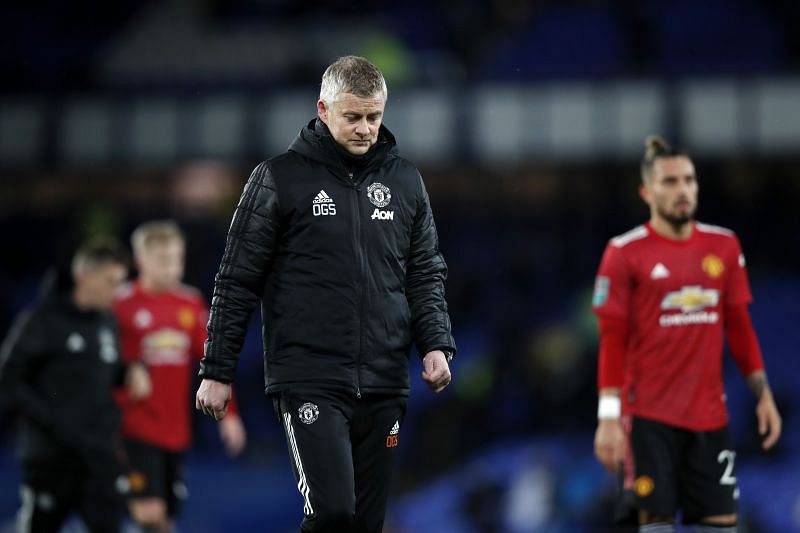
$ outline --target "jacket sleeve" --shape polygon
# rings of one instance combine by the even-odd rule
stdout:
[[[447,277],[447,266],[439,250],[439,241],[427,192],[420,176],[420,191],[417,202],[417,209],[412,228],[406,279],[406,290],[411,316],[412,336],[421,357],[433,350],[440,349],[449,351],[454,355],[457,349],[451,331],[451,326],[445,295],[444,283]]]
[[[111,327],[113,332],[115,348],[116,348],[118,356],[115,365],[113,386],[118,389],[121,389],[119,394],[125,394],[127,397],[127,389],[125,388],[128,370],[132,362],[126,361],[122,354],[121,337],[121,333],[119,323],[115,316],[112,314],[109,315],[110,321],[109,327]]]
[[[268,162],[262,162],[253,170],[239,201],[228,233],[225,249],[215,281],[207,329],[208,337],[205,343],[204,356],[200,364],[200,376],[227,383],[233,382],[239,355],[245,336],[249,319],[261,296],[279,237],[280,220],[279,205],[275,183]]]
[[[16,320],[0,349],[0,398],[3,404],[41,427],[53,430],[55,421],[48,403],[36,390],[31,383],[35,369],[46,355],[45,340],[47,336],[42,326],[40,316],[32,312],[24,312]]]
[[[128,376],[128,372],[133,364],[137,364],[144,365],[141,361],[135,360],[127,361],[122,353],[122,333],[120,330],[119,320],[112,313],[109,326],[114,333],[114,345],[117,349],[118,355],[114,370],[114,380],[113,384],[119,399],[123,401],[127,400],[128,394],[127,382]]]

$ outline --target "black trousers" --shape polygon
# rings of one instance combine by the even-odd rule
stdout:
[[[27,533],[57,533],[71,512],[77,512],[91,533],[117,533],[120,528],[124,505],[119,482],[120,468],[118,464],[114,463],[85,466],[74,463],[65,458],[63,462],[59,461],[23,465],[23,484],[20,491],[22,502],[17,519],[17,531]]]
[[[378,533],[382,531],[394,462],[407,403],[406,396],[366,394],[359,398],[348,392],[329,390],[301,391],[283,391],[272,400],[285,429],[292,467],[303,502],[304,516],[301,526],[301,532]]]

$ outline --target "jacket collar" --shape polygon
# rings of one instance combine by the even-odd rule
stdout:
[[[349,173],[375,166],[383,162],[388,156],[397,154],[396,137],[382,124],[378,136],[378,140],[365,154],[358,156],[349,153],[334,140],[327,127],[319,118],[310,121],[301,131],[289,147],[290,150],[335,169]]]

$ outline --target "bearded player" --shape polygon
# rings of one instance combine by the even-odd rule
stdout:
[[[693,162],[685,152],[672,148],[662,138],[650,137],[642,164],[640,195],[650,208],[649,222],[611,240],[606,248],[595,284],[593,310],[599,316],[600,332],[598,425],[595,437],[595,453],[600,462],[613,473],[623,469],[624,487],[622,506],[638,513],[639,532],[672,532],[676,513],[680,509],[685,523],[694,524],[697,532],[736,532],[738,491],[735,474],[735,455],[728,432],[728,417],[722,377],[723,335],[737,365],[757,400],[756,414],[764,450],[772,448],[781,434],[781,420],[768,384],[760,349],[747,307],[752,300],[743,256],[737,236],[730,230],[697,222],[693,218],[697,204],[698,185]]]

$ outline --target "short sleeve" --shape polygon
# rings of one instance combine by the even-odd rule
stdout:
[[[632,283],[632,278],[628,264],[620,248],[609,243],[605,249],[595,282],[592,304],[593,312],[602,317],[615,317],[624,318],[628,316]]]

